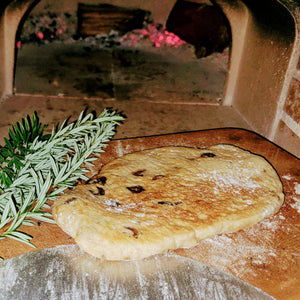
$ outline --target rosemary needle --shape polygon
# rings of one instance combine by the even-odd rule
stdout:
[[[83,165],[91,165],[96,156],[103,152],[103,148],[115,133],[116,126],[124,120],[123,116],[115,111],[106,109],[97,117],[82,111],[76,121],[69,124],[66,119],[60,127],[53,128],[51,135],[44,135],[44,130],[47,126],[40,123],[36,113],[31,118],[28,116],[9,130],[9,138],[5,138],[5,145],[0,147],[0,241],[8,237],[32,246],[31,236],[18,230],[21,225],[33,225],[33,219],[48,222],[54,222],[50,213],[44,210],[47,206],[47,200],[54,200],[67,188],[71,187],[80,179],[87,179],[85,174],[88,170]]]

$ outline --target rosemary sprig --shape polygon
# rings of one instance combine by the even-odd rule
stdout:
[[[12,182],[15,175],[14,171],[15,169],[19,170],[23,166],[21,161],[24,157],[30,150],[29,145],[37,138],[40,140],[44,140],[49,139],[50,135],[44,135],[44,131],[48,125],[42,125],[39,121],[39,119],[36,112],[33,113],[32,119],[28,116],[16,124],[12,126],[12,129],[9,129],[9,139],[4,136],[5,145],[0,147],[0,170],[1,168],[0,185],[9,186]]]
[[[28,117],[15,125],[9,132],[9,139],[5,139],[5,146],[0,148],[0,241],[8,237],[33,246],[30,241],[32,237],[25,233],[18,230],[21,225],[33,225],[33,219],[41,221],[54,222],[51,218],[51,214],[43,209],[47,207],[47,200],[54,200],[67,188],[71,187],[80,179],[87,179],[85,174],[88,170],[83,166],[88,166],[103,152],[103,148],[115,133],[116,126],[125,119],[119,113],[106,109],[97,118],[92,114],[87,114],[83,111],[75,122],[68,124],[66,119],[59,128],[53,128],[51,135],[44,135],[45,126],[41,125],[35,112],[32,119]]]

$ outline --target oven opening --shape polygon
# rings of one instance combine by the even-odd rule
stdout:
[[[230,55],[230,25],[220,8],[207,1],[203,3],[195,3],[178,0],[168,13],[162,16],[157,15],[157,12],[133,7],[128,8],[115,5],[103,4],[92,5],[79,3],[76,11],[67,8],[60,12],[49,2],[41,1],[32,11],[25,21],[19,36],[14,89],[19,94],[44,95],[100,99],[131,100],[171,103],[185,103],[221,104]]]

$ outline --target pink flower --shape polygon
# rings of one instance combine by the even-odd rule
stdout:
[[[16,46],[17,48],[21,48],[21,41],[20,40],[16,42]]]
[[[57,32],[57,34],[62,34],[63,32],[63,30],[62,29],[58,29]]]
[[[39,32],[36,34],[38,38],[42,40],[44,38],[44,34],[41,32]]]

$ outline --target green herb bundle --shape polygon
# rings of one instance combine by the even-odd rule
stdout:
[[[47,200],[54,200],[67,188],[74,186],[79,179],[87,179],[85,175],[88,170],[83,166],[88,166],[103,152],[103,148],[115,133],[116,126],[125,119],[119,113],[106,109],[97,118],[92,114],[81,113],[76,121],[69,124],[66,119],[59,127],[53,128],[52,134],[44,135],[45,126],[40,123],[36,113],[30,118],[29,116],[13,126],[9,133],[9,138],[5,138],[5,145],[0,147],[0,241],[7,237],[32,245],[30,242],[31,236],[18,230],[21,225],[33,225],[33,220],[52,222],[51,213],[44,211],[48,207]]]

